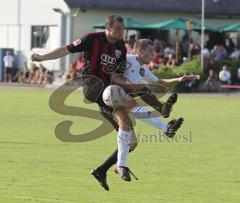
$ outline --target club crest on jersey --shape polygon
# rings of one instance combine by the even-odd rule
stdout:
[[[145,74],[145,69],[144,68],[140,68],[140,74],[143,78]]]
[[[121,55],[121,51],[117,50],[115,50],[115,54],[117,59],[119,59]]]
[[[81,42],[81,41],[82,40],[78,39],[74,41],[73,44],[74,46],[78,46]]]

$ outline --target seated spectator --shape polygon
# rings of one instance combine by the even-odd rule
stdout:
[[[207,87],[208,91],[211,91],[215,89],[217,78],[214,72],[215,71],[211,69],[210,68],[209,73],[207,80],[206,80],[205,84]]]
[[[27,62],[23,62],[25,63],[21,66],[19,71],[15,77],[16,77],[16,79],[19,83],[23,83],[27,82],[28,76],[29,76],[29,72]]]
[[[47,71],[46,67],[44,67],[41,63],[40,65],[39,74],[37,82],[37,84],[42,84],[46,85],[48,81],[48,69]]]
[[[213,69],[217,71],[218,72],[219,70],[218,69],[219,67],[217,63],[214,59],[213,56],[209,55],[207,56],[205,56],[204,59],[203,63],[204,71],[205,74],[208,75],[210,69]]]
[[[202,52],[203,56],[205,57],[209,57],[210,56],[210,52],[208,48],[205,47]]]
[[[54,76],[54,72],[53,71],[49,71],[48,69],[47,74],[47,82],[48,84],[52,84],[53,82]]]
[[[172,55],[175,54],[174,50],[169,43],[165,48],[164,51],[164,57],[166,57],[167,58],[171,53]]]
[[[239,60],[240,58],[240,52],[239,48],[234,48],[234,51],[232,52],[230,56],[232,59]]]
[[[75,68],[77,76],[77,77],[80,76],[81,73],[84,65],[84,61],[83,56],[79,56],[79,57],[75,63]]]
[[[201,49],[200,45],[196,44],[190,44],[191,56],[193,56],[200,55]]]
[[[225,48],[221,45],[215,45],[212,51],[211,52],[212,55],[216,61],[219,61],[225,57],[227,53]]]
[[[71,63],[68,67],[66,74],[66,78],[67,80],[71,80],[76,77],[76,70],[74,65],[72,64]]]
[[[176,66],[176,61],[174,57],[174,55],[170,54],[169,54],[166,64],[167,67],[172,68]]]
[[[225,66],[224,64],[223,69],[221,72],[220,70],[219,77],[221,84],[231,84],[231,74],[229,70],[228,72],[228,68],[226,64]]]
[[[184,82],[185,90],[188,92],[193,92],[197,91],[199,84],[199,79],[197,76],[195,79],[190,81],[186,81]],[[188,73],[187,75],[196,75],[195,72],[190,72],[192,73]]]
[[[27,83],[31,84],[34,83],[35,73],[37,68],[35,64],[33,63],[31,63],[30,66],[29,72],[29,76],[27,80]]]

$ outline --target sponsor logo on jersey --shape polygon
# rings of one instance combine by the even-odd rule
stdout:
[[[81,42],[81,41],[82,40],[78,39],[74,41],[73,44],[74,46],[78,46]]]
[[[143,78],[145,74],[145,69],[144,68],[140,68],[140,74]]]
[[[102,54],[101,57],[102,63],[107,64],[116,64],[116,59],[108,55],[104,54]]]

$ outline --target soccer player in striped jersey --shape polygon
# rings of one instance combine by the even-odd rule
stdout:
[[[85,64],[82,72],[83,88],[83,93],[87,100],[97,103],[102,111],[100,112],[112,123],[116,122],[109,113],[113,110],[104,104],[102,97],[103,90],[112,82],[133,91],[137,91],[138,87],[130,82],[124,77],[112,77],[117,71],[118,73],[117,67],[126,62],[126,48],[123,40],[124,26],[123,18],[118,15],[109,15],[106,19],[106,31],[102,32],[90,33],[66,46],[60,47],[46,54],[42,55],[34,53],[31,56],[32,61],[37,61],[39,62],[47,60],[57,59],[68,55],[69,53],[84,52],[84,58]],[[118,142],[118,167],[117,169],[121,177],[128,179],[130,178],[129,170],[126,166],[126,161],[130,147],[133,149],[137,145],[131,139],[132,135],[134,135],[134,131],[131,120],[128,114],[128,110],[124,108],[115,108],[114,114],[117,120],[117,136],[119,140],[126,138],[127,142]],[[106,179],[106,170],[103,168],[93,169],[92,174],[106,190],[109,190]]]

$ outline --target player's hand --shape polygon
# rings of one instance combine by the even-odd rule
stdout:
[[[35,53],[31,54],[31,59],[34,63],[34,61],[39,62],[43,61],[44,60],[43,56]]]
[[[183,82],[189,80],[191,80],[200,79],[199,75],[196,75],[193,74],[189,75],[184,75],[178,79],[179,82]]]

